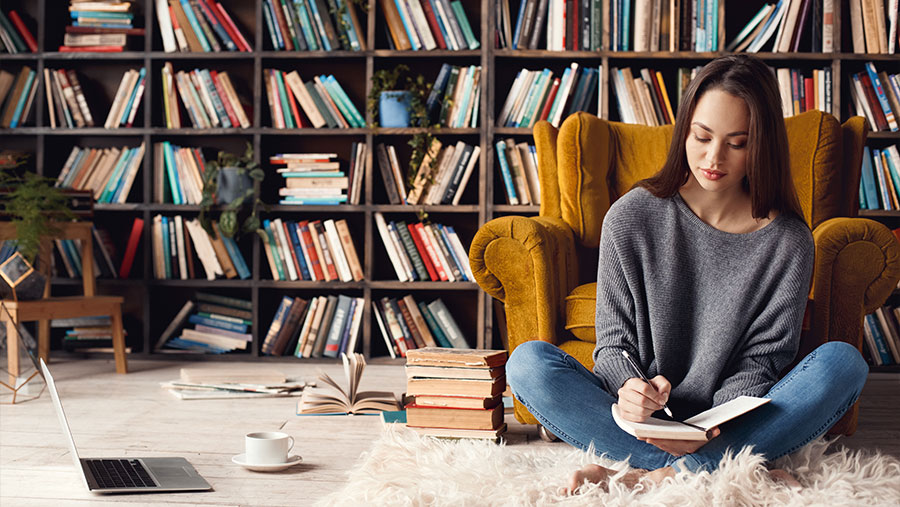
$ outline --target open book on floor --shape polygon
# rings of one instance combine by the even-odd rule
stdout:
[[[363,355],[358,353],[352,353],[351,355],[341,354],[348,387],[346,391],[327,374],[323,372],[319,374],[319,379],[336,391],[331,393],[318,390],[305,390],[298,405],[297,414],[302,415],[376,414],[382,411],[395,411],[401,409],[394,393],[390,392],[374,391],[359,392],[358,388],[362,374],[366,365]]]
[[[771,399],[746,396],[741,396],[730,401],[710,409],[683,421],[703,429],[692,427],[677,421],[665,420],[651,417],[640,423],[625,420],[619,413],[617,405],[613,404],[611,409],[614,420],[621,429],[638,438],[648,438],[690,440],[709,440],[709,430],[769,402]]]

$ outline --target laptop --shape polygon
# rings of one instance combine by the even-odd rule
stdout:
[[[92,493],[136,493],[194,491],[205,491],[213,489],[198,473],[186,459],[178,457],[152,458],[80,458],[71,432],[52,376],[44,361],[40,358],[40,367],[64,432],[77,469],[81,471],[86,486]]]

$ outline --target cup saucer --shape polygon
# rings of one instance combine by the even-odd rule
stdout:
[[[284,470],[301,462],[302,462],[302,457],[298,455],[293,455],[289,456],[287,461],[283,463],[267,464],[252,464],[246,462],[246,455],[243,453],[232,457],[232,462],[242,466],[252,471],[265,472],[272,472]]]

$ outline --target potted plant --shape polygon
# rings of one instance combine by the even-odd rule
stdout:
[[[225,236],[231,238],[238,232],[238,216],[246,204],[250,204],[250,211],[239,228],[241,233],[257,232],[260,228],[260,222],[258,214],[259,206],[263,204],[259,196],[259,187],[264,178],[264,172],[254,160],[252,146],[248,142],[243,155],[237,155],[224,151],[219,151],[216,160],[207,163],[203,176],[203,189],[198,220],[210,235],[215,235],[209,216],[214,206],[223,206],[218,222],[220,232]]]

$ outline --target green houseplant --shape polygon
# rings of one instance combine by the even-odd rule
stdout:
[[[259,207],[263,204],[260,198],[259,189],[265,173],[254,160],[253,148],[248,142],[244,154],[238,155],[219,150],[216,160],[207,163],[203,176],[203,188],[198,219],[206,231],[211,235],[215,235],[209,215],[215,206],[219,205],[223,206],[218,222],[220,232],[229,239],[239,232],[244,234],[260,230]],[[249,207],[249,213],[238,228],[239,215],[247,204]]]

